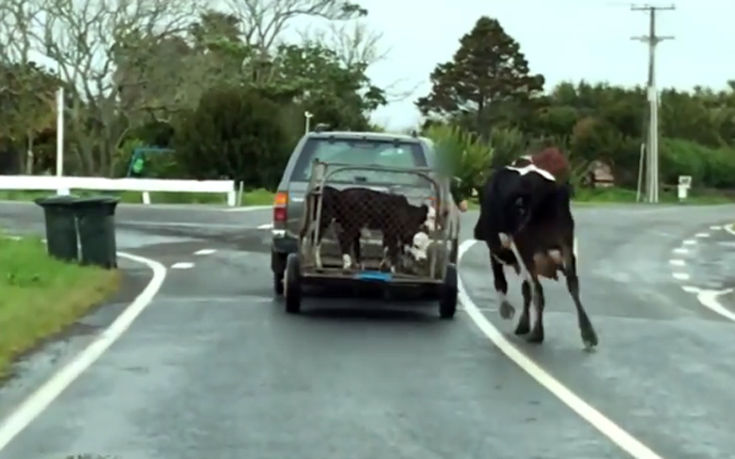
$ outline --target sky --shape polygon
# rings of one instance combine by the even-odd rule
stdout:
[[[562,81],[606,82],[626,86],[644,84],[647,78],[648,46],[629,37],[648,34],[648,13],[629,9],[632,3],[614,0],[361,0],[369,12],[365,21],[371,28],[383,33],[383,44],[389,55],[369,69],[369,75],[378,86],[396,85],[395,89],[414,90],[405,100],[395,101],[373,113],[373,121],[391,130],[404,130],[420,124],[420,115],[414,104],[416,99],[430,92],[429,75],[437,64],[451,60],[458,47],[461,36],[470,31],[479,17],[485,15],[498,19],[501,25],[519,44],[528,61],[531,71],[545,75],[547,90]],[[676,39],[663,41],[657,46],[656,57],[657,86],[687,90],[697,85],[723,89],[728,79],[735,79],[735,0],[675,0],[651,3],[657,6],[675,5],[675,11],[658,11],[656,25],[658,35],[673,35]]]

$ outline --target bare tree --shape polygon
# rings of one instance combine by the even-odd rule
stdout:
[[[344,20],[366,15],[367,11],[356,4],[341,0],[228,0],[228,5],[239,19],[245,41],[264,55],[270,51],[291,22],[296,18],[307,16],[332,20]]]
[[[50,80],[34,62],[32,56],[34,42],[31,32],[37,24],[42,12],[41,3],[35,0],[3,0],[0,4],[0,66],[3,70],[0,74],[0,96],[12,101],[4,110],[0,137],[5,137],[16,143],[24,142],[25,156],[20,162],[24,165],[26,174],[33,173],[34,155],[34,138],[36,133],[49,125],[50,116],[53,112],[53,90],[50,85]]]
[[[42,33],[37,35],[41,51],[57,63],[61,77],[67,84],[67,89],[70,93],[66,100],[69,115],[67,125],[74,140],[73,150],[83,173],[111,175],[114,156],[130,125],[129,112],[121,109],[119,102],[121,87],[113,76],[123,52],[127,56],[148,53],[154,44],[186,30],[196,18],[198,6],[193,0],[43,0]],[[130,74],[123,84],[130,86],[145,85],[147,81],[134,79]]]
[[[382,48],[383,33],[370,29],[363,21],[351,21],[347,23],[329,23],[326,30],[322,28],[314,29],[305,29],[300,32],[302,40],[307,43],[316,43],[335,52],[343,65],[347,67],[360,63],[369,66],[386,58],[391,50]]]

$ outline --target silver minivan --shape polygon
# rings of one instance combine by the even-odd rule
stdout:
[[[436,158],[432,143],[427,139],[410,135],[369,132],[333,131],[313,131],[303,136],[296,146],[285,168],[274,200],[271,251],[271,267],[274,277],[274,291],[279,295],[283,293],[283,277],[288,254],[297,252],[298,236],[301,229],[305,193],[309,183],[313,160],[318,158],[322,161],[353,164],[357,166],[370,165],[416,168],[436,167]],[[451,235],[453,247],[451,261],[456,262],[456,248],[459,231],[459,213],[452,199],[448,199],[450,206]],[[355,184],[366,185],[379,184],[381,177],[355,177]]]

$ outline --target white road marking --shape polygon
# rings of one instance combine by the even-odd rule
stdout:
[[[614,443],[635,458],[660,459],[659,455],[654,452],[578,396],[520,351],[483,315],[468,295],[460,277],[458,281],[459,299],[464,306],[468,314],[484,334],[509,358],[533,378]],[[463,254],[477,241],[467,240],[460,245],[458,254],[460,262]]]
[[[733,225],[727,225],[723,226],[723,229],[730,234],[735,236],[735,230],[733,229]]]
[[[710,234],[705,232],[701,232],[696,234],[695,237],[700,238],[706,238],[710,237]]]
[[[698,293],[697,298],[701,304],[718,314],[732,321],[735,321],[735,313],[721,305],[717,298],[722,295],[730,293],[734,290],[730,288],[725,290],[718,291],[714,290],[703,290]]]
[[[683,243],[685,245],[694,245],[698,242],[696,240],[692,239],[686,239],[688,240],[684,240]]]
[[[688,249],[681,247],[673,250],[675,253],[680,254],[686,254],[689,252]]]
[[[681,287],[685,292],[690,293],[694,293],[696,294],[700,292],[702,290],[698,287],[692,286],[681,286]]]
[[[228,212],[246,212],[262,210],[268,209],[272,209],[272,205],[261,205],[257,206],[249,206],[239,207],[233,208],[223,209],[223,211]]]
[[[718,231],[723,229],[723,227],[719,225],[712,225],[714,226],[710,226],[709,229],[714,231]]]
[[[260,225],[256,228],[258,229],[265,230],[274,228],[272,223],[267,223],[265,224]]]
[[[157,261],[123,252],[118,252],[118,256],[146,265],[153,271],[153,277],[147,286],[107,329],[98,335],[93,342],[82,351],[68,364],[62,368],[27,398],[3,420],[0,426],[0,452],[63,392],[70,385],[106,351],[130,326],[142,311],[150,304],[164,282],[167,271],[165,267]]]
[[[678,266],[682,267],[685,266],[685,261],[682,259],[670,259],[669,262],[672,266]]]
[[[690,275],[688,273],[674,272],[673,271],[672,275],[675,279],[680,280],[688,280],[690,279]]]
[[[209,255],[214,253],[217,251],[214,249],[202,249],[195,252],[194,251],[194,255],[199,255],[197,256],[205,255]]]
[[[178,263],[174,263],[171,267],[171,269],[190,269],[194,267],[194,263],[188,262],[176,262]]]
[[[159,222],[155,221],[123,221],[118,224],[126,226],[150,226],[157,227],[174,226],[183,227],[206,228],[248,229],[248,227],[241,224],[228,224],[204,222],[199,223],[195,222],[171,222],[163,221]]]

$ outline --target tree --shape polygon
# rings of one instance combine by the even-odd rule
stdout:
[[[368,11],[357,4],[342,0],[228,0],[228,4],[239,20],[242,34],[246,44],[255,48],[263,56],[267,56],[269,52],[279,45],[278,40],[291,22],[300,17],[322,18],[330,21],[339,20],[346,20],[366,15]]]
[[[347,67],[343,66],[335,52],[315,44],[300,45],[283,45],[279,48],[274,64],[275,74],[270,91],[280,97],[288,96],[291,101],[314,114],[315,119],[328,124],[334,129],[362,130],[368,129],[368,113],[386,102],[382,90],[372,85],[365,72],[366,64],[359,62]]]
[[[244,182],[247,187],[266,187],[272,189],[276,186],[288,156],[289,145],[285,144],[284,132],[279,122],[280,107],[262,96],[252,89],[245,89],[231,86],[212,89],[204,94],[195,110],[182,117],[174,138],[176,157],[187,173],[198,179],[216,179],[225,177]]]
[[[497,20],[483,16],[476,23],[473,29],[461,38],[459,50],[454,54],[453,61],[439,64],[431,74],[432,89],[430,95],[418,99],[416,104],[424,116],[430,115],[443,117],[458,118],[464,117],[468,127],[484,136],[489,133],[489,127],[492,122],[506,117],[503,112],[509,110],[521,116],[532,98],[540,93],[543,88],[544,80],[543,76],[530,74],[527,62],[517,42],[505,32]]]
[[[114,170],[113,157],[131,126],[129,115],[141,107],[121,107],[118,102],[120,93],[131,87],[144,86],[149,82],[131,77],[122,82],[111,77],[122,54],[132,56],[149,52],[158,43],[186,30],[193,21],[196,4],[193,0],[115,0],[101,2],[94,0],[29,0],[43,2],[44,16],[42,33],[35,35],[40,51],[57,63],[61,77],[68,86],[67,126],[69,131],[69,139],[81,173],[107,176]]]

